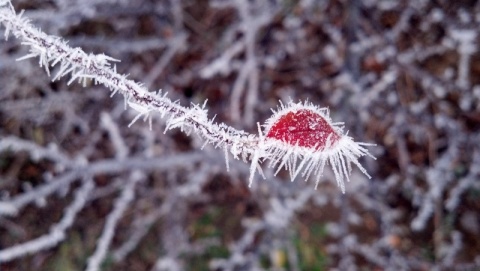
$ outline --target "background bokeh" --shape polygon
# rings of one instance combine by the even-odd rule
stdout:
[[[68,78],[52,82],[36,59],[16,62],[29,51],[12,37],[0,42],[0,204],[13,203],[20,209],[15,215],[0,207],[0,252],[58,230],[74,202],[82,205],[69,225],[63,228],[65,238],[52,247],[0,264],[0,270],[83,270],[118,208],[116,204],[132,190],[135,194],[116,222],[112,242],[101,270],[480,270],[480,56],[479,49],[480,5],[477,1],[289,0],[171,1],[125,0],[17,0],[12,4],[43,31],[69,41],[69,45],[97,54],[103,53],[121,60],[116,69],[154,91],[161,89],[184,106],[208,100],[209,115],[235,128],[256,133],[256,123],[266,120],[279,102],[306,100],[330,109],[333,120],[345,123],[345,128],[356,141],[379,144],[369,149],[378,159],[361,159],[373,179],[368,179],[355,169],[343,195],[336,186],[332,173],[327,171],[316,191],[312,181],[290,181],[286,171],[274,176],[272,169],[264,168],[267,180],[257,177],[252,187],[248,188],[248,164],[230,159],[230,172],[226,170],[223,151],[204,145],[195,135],[188,136],[179,131],[164,132],[164,121],[155,114],[152,132],[148,124],[140,121],[127,128],[136,113],[125,109],[122,95],[110,96],[110,91],[100,85],[67,84]]]

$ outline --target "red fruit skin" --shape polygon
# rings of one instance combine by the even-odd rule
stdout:
[[[266,137],[280,140],[293,146],[298,144],[299,147],[314,148],[317,150],[321,150],[326,147],[327,139],[330,135],[330,147],[340,140],[340,136],[334,129],[330,123],[321,115],[309,109],[301,109],[293,112],[289,112],[280,117],[267,133]]]

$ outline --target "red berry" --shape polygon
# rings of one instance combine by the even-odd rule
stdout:
[[[266,137],[280,140],[290,144],[308,148],[315,148],[317,151],[325,148],[327,143],[327,139],[330,138],[330,145],[333,145],[339,141],[340,137],[334,129],[324,117],[318,113],[308,109],[303,109],[289,112],[280,117],[273,125],[267,133]]]
[[[253,154],[250,178],[250,185],[259,160],[267,158],[271,160],[269,167],[277,167],[276,174],[283,168],[289,171],[292,180],[299,175],[307,179],[312,175],[316,176],[316,188],[318,185],[326,164],[331,167],[338,185],[345,192],[344,182],[348,181],[352,169],[351,164],[355,165],[369,178],[367,171],[357,160],[362,156],[368,156],[375,159],[365,147],[375,145],[370,143],[356,142],[344,132],[342,123],[335,123],[330,119],[328,109],[318,107],[308,102],[302,103],[291,102],[286,105],[282,104],[265,123],[265,139],[262,143],[262,151]]]

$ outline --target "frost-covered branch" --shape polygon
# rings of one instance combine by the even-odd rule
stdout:
[[[22,44],[30,46],[30,53],[21,59],[38,57],[40,66],[44,68],[50,75],[50,66],[60,66],[52,80],[56,80],[64,76],[72,74],[69,84],[78,79],[84,83],[91,79],[106,86],[112,91],[112,95],[119,92],[125,96],[126,104],[139,112],[139,116],[148,118],[153,111],[159,112],[163,117],[167,117],[167,130],[180,128],[188,133],[192,130],[201,136],[208,142],[220,147],[234,149],[236,157],[240,153],[243,158],[253,154],[258,144],[258,137],[232,128],[222,124],[217,124],[207,118],[207,112],[203,106],[193,105],[189,108],[182,107],[178,102],[173,102],[160,93],[154,93],[150,92],[140,84],[128,79],[125,75],[117,74],[115,66],[111,67],[110,62],[117,60],[102,54],[98,55],[87,54],[79,48],[70,48],[66,42],[56,37],[49,36],[30,25],[28,20],[16,15],[12,7],[8,5],[9,1],[4,3],[0,10],[0,18],[6,27],[5,38],[11,32],[18,38],[22,40]]]
[[[328,110],[317,107],[309,103],[289,103],[281,106],[277,112],[266,122],[263,131],[258,123],[259,135],[249,134],[208,118],[205,105],[193,104],[189,107],[183,107],[177,102],[173,102],[159,91],[154,94],[141,85],[116,72],[116,66],[110,63],[116,60],[103,54],[97,55],[87,54],[79,48],[71,48],[60,38],[47,35],[31,25],[28,20],[16,14],[9,1],[3,1],[0,6],[0,20],[6,26],[5,38],[11,33],[30,48],[30,53],[19,59],[39,58],[39,64],[50,76],[50,67],[59,66],[52,80],[56,80],[67,75],[72,75],[69,84],[76,80],[83,82],[84,87],[89,80],[105,85],[112,91],[112,96],[119,91],[125,98],[125,104],[139,112],[130,125],[142,117],[152,123],[151,113],[159,113],[166,118],[166,131],[177,127],[188,134],[193,132],[203,138],[206,144],[211,144],[224,150],[227,167],[229,151],[235,159],[251,160],[249,186],[253,182],[255,172],[263,161],[270,160],[270,166],[278,168],[277,172],[282,168],[289,170],[292,180],[302,171],[302,176],[307,178],[311,175],[317,175],[317,184],[325,166],[329,163],[333,170],[338,186],[345,192],[344,180],[348,180],[351,170],[351,163],[355,164],[363,173],[369,176],[357,160],[362,156],[368,155],[373,158],[365,147],[372,144],[354,142],[352,138],[343,133],[343,125],[330,120]],[[247,32],[247,62],[254,60],[253,43],[253,32]],[[249,8],[241,3],[239,8],[245,17]],[[249,102],[253,95],[249,95]],[[297,126],[300,122],[303,126]],[[254,29],[260,27],[261,23]]]
[[[0,201],[0,215],[15,215],[27,205],[39,199],[47,197],[61,189],[69,187],[71,183],[86,175],[94,176],[100,174],[109,174],[121,172],[128,170],[154,170],[152,169],[163,170],[173,167],[193,163],[206,158],[199,153],[188,153],[183,155],[171,156],[167,161],[163,157],[150,159],[146,162],[144,157],[133,157],[120,161],[116,159],[109,159],[77,167],[77,168],[60,175],[49,182],[39,186],[29,191],[9,199]]]
[[[109,214],[106,221],[105,226],[101,235],[97,242],[97,246],[95,251],[89,259],[86,271],[94,271],[99,270],[101,264],[105,258],[109,247],[114,235],[114,231],[119,221],[129,204],[134,198],[135,187],[136,183],[142,179],[141,172],[135,171],[131,174],[133,175],[129,182],[122,188],[122,192],[119,198],[115,202],[113,211]]]
[[[48,234],[36,238],[14,246],[0,250],[0,262],[10,261],[10,260],[29,254],[54,247],[60,242],[64,240],[66,236],[66,231],[71,227],[75,220],[76,215],[80,212],[85,205],[91,192],[95,186],[92,179],[85,179],[82,186],[78,191],[77,189],[74,200],[69,207],[66,208],[64,215],[58,224],[53,226]]]

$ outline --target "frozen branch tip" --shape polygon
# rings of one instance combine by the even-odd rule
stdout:
[[[305,180],[312,174],[316,176],[316,183],[315,188],[317,188],[325,166],[329,164],[333,170],[338,186],[345,192],[344,179],[348,181],[352,169],[351,164],[355,165],[369,178],[371,177],[357,159],[363,156],[368,156],[375,159],[365,147],[376,145],[370,143],[356,142],[347,134],[343,134],[343,123],[335,123],[329,118],[329,109],[320,107],[308,102],[290,102],[286,105],[281,104],[277,111],[273,111],[273,115],[265,123],[265,140],[269,141],[267,149],[271,161],[270,165],[277,168],[276,174],[282,168],[289,170],[292,182],[300,173]]]

